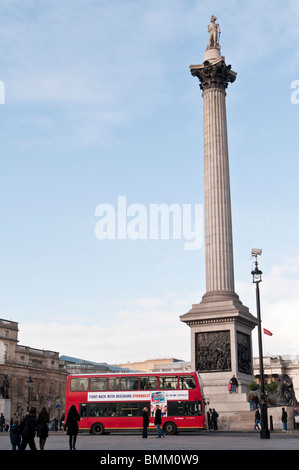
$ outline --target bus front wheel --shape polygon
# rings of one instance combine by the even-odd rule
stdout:
[[[170,422],[166,422],[164,426],[163,427],[165,433],[169,435],[173,435],[177,433],[177,428],[175,424],[176,423]]]
[[[91,430],[91,434],[96,435],[103,435],[104,433],[104,426],[100,423],[94,423],[92,426]]]

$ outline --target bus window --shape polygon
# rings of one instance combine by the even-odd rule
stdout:
[[[138,403],[135,403],[125,402],[123,403],[119,403],[120,412],[120,416],[130,417],[133,416],[138,416]]]
[[[140,377],[140,389],[142,390],[146,390],[150,389],[154,390],[158,388],[158,377],[154,376],[143,376],[145,377]]]
[[[159,379],[159,388],[162,389],[177,389],[178,387],[178,377],[176,376],[160,376]]]
[[[79,413],[81,417],[87,417],[87,404],[85,403],[81,403],[80,406],[80,413]]]
[[[150,407],[150,402],[120,402],[122,403],[118,403],[120,416],[129,416],[127,417],[134,416],[142,416],[143,411],[144,407],[148,408],[149,411]]]
[[[197,416],[202,414],[201,402],[186,402],[172,401],[168,401],[167,407],[168,409],[168,416]]]
[[[181,375],[179,379],[180,385],[180,389],[195,389],[196,387],[195,380],[193,376],[189,375]]]
[[[138,378],[137,376],[135,377],[121,377],[120,384],[120,389],[123,390],[138,390]]]
[[[73,391],[87,391],[88,389],[88,378],[72,378],[70,382],[70,390]]]
[[[109,416],[114,417],[115,417],[119,415],[119,404],[117,403],[110,403],[109,410]]]
[[[190,403],[185,403],[185,411],[184,409],[185,416],[191,416],[200,415],[202,414],[201,403],[202,402],[188,402]]]
[[[103,403],[90,403],[89,406],[89,417],[104,417],[108,415],[108,413],[107,404]]]
[[[90,380],[90,391],[103,391],[107,390],[107,378],[105,377],[91,377]]]
[[[109,377],[109,391],[114,391],[119,390],[119,377]]]

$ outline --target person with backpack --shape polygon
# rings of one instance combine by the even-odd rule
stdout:
[[[17,419],[14,419],[10,427],[10,441],[12,446],[12,450],[20,450],[21,440],[21,436],[20,431],[19,424]]]
[[[28,414],[25,417],[21,422],[20,425],[20,431],[22,438],[22,440],[20,448],[21,451],[25,450],[27,446],[28,443],[30,450],[36,451],[37,450],[34,438],[35,438],[37,424],[36,415],[36,411],[35,407],[31,407]]]

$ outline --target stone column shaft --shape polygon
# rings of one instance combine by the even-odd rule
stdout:
[[[233,244],[232,236],[231,206],[228,151],[225,92],[222,88],[209,88],[203,91],[204,155],[204,184],[205,206],[205,246],[206,268],[206,293],[219,291],[234,292]]]

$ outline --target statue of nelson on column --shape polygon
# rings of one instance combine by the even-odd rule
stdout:
[[[216,17],[212,15],[211,18],[211,23],[207,28],[209,33],[209,37],[207,47],[207,49],[213,48],[217,48],[220,49],[221,47],[219,43],[220,35],[221,33],[219,24],[215,23],[217,19]]]

